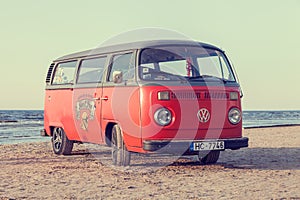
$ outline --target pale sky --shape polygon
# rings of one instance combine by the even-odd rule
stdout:
[[[0,88],[1,92],[0,101],[0,109],[43,109],[45,78],[48,67],[54,59],[67,54],[93,48],[110,38],[123,32],[146,27],[155,27],[177,31],[195,40],[211,43],[224,49],[233,62],[239,76],[244,93],[243,104],[244,110],[300,110],[300,0],[277,1],[259,0],[245,1],[235,0],[217,1],[191,0],[187,1],[177,0],[168,1],[160,0],[143,1],[139,0],[118,1],[114,0],[101,1],[97,0],[77,1],[60,1],[56,0],[46,1],[31,0],[23,1],[6,1],[0,0],[0,53],[1,57]]]

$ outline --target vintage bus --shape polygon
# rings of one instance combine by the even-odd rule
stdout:
[[[248,138],[242,136],[242,113],[241,102],[242,92],[235,72],[224,51],[212,45],[188,40],[153,40],[106,46],[64,56],[53,61],[48,70],[46,81],[44,109],[44,134],[52,137],[52,145],[54,153],[66,155],[71,153],[74,143],[87,143],[104,144],[111,147],[113,165],[126,166],[130,164],[132,152],[145,154],[164,153],[183,155],[198,155],[200,161],[204,164],[216,163],[222,150],[228,149],[235,150],[248,146]]]

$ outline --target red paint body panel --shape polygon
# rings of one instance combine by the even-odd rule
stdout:
[[[229,92],[239,92],[239,88],[233,87],[231,88],[198,86],[194,87],[176,86],[169,87],[161,86],[149,86],[137,87],[104,87],[102,93],[102,88],[89,88],[62,90],[47,90],[45,101],[45,128],[48,135],[50,132],[50,126],[59,126],[63,127],[69,139],[78,141],[95,143],[99,144],[104,143],[106,125],[111,122],[119,124],[122,128],[124,140],[128,150],[132,151],[145,152],[142,148],[143,140],[184,140],[217,139],[239,138],[242,137],[242,122],[236,125],[232,125],[228,119],[228,111],[234,107],[241,109],[240,99],[236,100],[229,100],[228,97]],[[95,108],[95,115],[93,120],[89,120],[87,130],[82,130],[82,117],[83,113],[81,109],[79,119],[76,115],[78,110],[78,102],[84,100],[89,100]],[[171,111],[173,116],[171,124],[165,127],[157,125],[153,117],[155,111],[162,107],[166,107]],[[206,123],[200,123],[197,114],[200,108],[205,108],[209,110],[210,114],[210,120]],[[170,91],[171,100],[158,100],[157,95],[159,91]],[[217,93],[221,99],[204,98],[207,92],[212,95]],[[104,97],[109,98],[106,100],[94,100],[94,98],[102,98]],[[89,117],[90,113],[87,111]]]
[[[232,101],[228,99],[205,99],[204,94],[209,91],[209,93],[220,93],[239,92],[239,88],[209,87],[211,88],[203,87],[193,87],[189,88],[185,87],[156,87],[146,87],[142,88],[144,98],[141,100],[142,116],[142,136],[144,140],[174,139],[174,138],[182,140],[201,139],[210,138],[208,139],[227,138],[238,138],[242,136],[242,127],[241,122],[237,125],[232,125],[228,119],[228,111],[233,107],[241,109],[240,99]],[[165,127],[160,126],[156,124],[153,117],[154,113],[159,107],[165,107],[172,111],[173,118],[171,124]],[[158,91],[169,91],[175,93],[178,97],[184,93],[194,94],[194,98],[179,99],[177,98],[164,101],[157,100],[157,95]],[[200,123],[197,117],[197,113],[200,108],[206,108],[210,113],[210,120],[206,123]],[[198,94],[200,94],[199,98],[196,98]]]
[[[62,89],[60,90],[46,90],[45,101],[45,118],[47,121],[44,125],[48,135],[50,135],[50,127],[62,127],[65,131],[69,139],[72,140],[80,141],[80,138],[77,132],[74,119],[73,104],[73,89]]]
[[[126,145],[130,150],[130,146],[137,147],[141,147],[142,143],[141,142],[141,133],[140,110],[140,94],[138,85],[131,87],[103,87],[103,97],[107,97],[109,99],[102,102],[102,117],[103,121],[109,121],[114,122],[119,124],[122,129],[124,140]]]
[[[74,89],[73,96],[73,101],[74,119],[77,133],[80,137],[80,141],[87,142],[95,143],[99,144],[103,142],[101,123],[101,101],[97,99],[100,98],[102,94],[102,88],[94,87],[96,88],[78,88]]]

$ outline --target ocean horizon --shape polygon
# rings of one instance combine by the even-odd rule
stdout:
[[[40,132],[43,128],[44,124],[44,110],[0,110],[0,144],[14,144],[27,142],[50,141],[49,137],[44,137],[40,136]],[[246,128],[272,127],[279,126],[283,126],[300,125],[300,110],[244,110],[243,113],[243,127]]]

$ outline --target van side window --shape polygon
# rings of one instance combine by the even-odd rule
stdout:
[[[135,74],[134,65],[134,58],[133,53],[125,53],[127,54],[118,55],[114,56],[113,59],[113,63],[112,63],[109,77],[109,81],[112,82],[113,80],[113,73],[116,71],[121,71],[122,73],[122,80],[129,80],[134,79],[134,72]]]
[[[77,83],[96,83],[101,82],[104,68],[106,60],[106,57],[102,57],[100,58],[96,58],[83,60],[81,63],[79,70],[78,76]]]
[[[74,83],[74,75],[77,61],[70,61],[72,62],[59,63],[55,70],[55,72],[52,84],[58,85],[59,84],[70,84]]]

